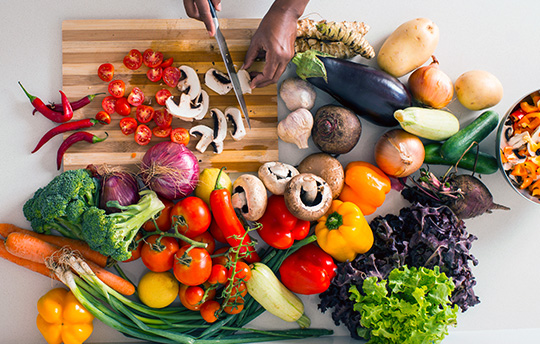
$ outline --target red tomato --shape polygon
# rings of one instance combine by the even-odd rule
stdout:
[[[100,111],[96,114],[95,119],[97,120],[102,124],[110,124],[111,122],[111,118],[109,114],[105,111]]]
[[[216,240],[220,242],[221,243],[227,244],[227,241],[220,227],[218,226],[216,221],[214,220],[216,219],[212,219],[211,226],[210,224],[209,231],[214,238]]]
[[[217,321],[218,317],[217,318],[217,313],[221,307],[220,303],[214,300],[209,300],[204,303],[200,308],[200,313],[202,317],[206,322],[211,323]]]
[[[138,106],[142,104],[145,98],[143,91],[138,87],[134,87],[129,94],[127,99],[129,103],[133,106]]]
[[[136,129],[134,138],[136,142],[140,145],[147,145],[150,141],[152,136],[152,132],[150,128],[146,125],[144,124],[140,124]]]
[[[230,267],[228,273],[230,277],[233,277],[233,281],[241,280],[244,281],[248,281],[251,277],[251,270],[250,268],[245,262],[241,261],[237,261],[234,268],[234,272],[232,267]]]
[[[165,207],[159,214],[159,215],[155,220],[159,230],[166,232],[171,228],[171,219],[170,212],[174,205],[175,204],[171,201],[161,197],[159,197]],[[156,230],[153,220],[149,220],[143,225],[143,229],[147,231],[152,231]]]
[[[115,105],[115,110],[118,114],[122,116],[126,116],[130,115],[131,111],[131,106],[128,101],[127,98],[123,97],[122,98],[118,98]]]
[[[137,260],[141,257],[141,251],[143,242],[142,239],[132,251],[131,249],[131,257],[123,262],[129,262]],[[139,232],[134,240],[135,241],[139,240],[142,238],[142,234],[143,233]]]
[[[121,119],[119,124],[121,129],[121,132],[125,135],[129,135],[134,133],[136,129],[138,124],[136,120],[134,118],[130,117],[126,117]]]
[[[171,212],[172,224],[173,228],[176,227],[179,232],[189,238],[194,238],[207,230],[210,225],[212,217],[208,205],[201,199],[195,196],[191,196],[183,199],[176,203]]]
[[[135,70],[141,67],[143,62],[143,57],[140,51],[136,49],[131,49],[128,54],[124,57],[123,62],[126,67],[131,70]]]
[[[192,286],[198,285],[203,283],[207,280],[211,273],[212,267],[212,261],[209,253],[204,249],[187,245],[180,248],[174,255],[174,261],[173,272],[178,281],[185,285]],[[188,252],[188,248],[191,248]]]
[[[214,253],[216,245],[215,240],[212,236],[208,231],[206,231],[192,238],[195,241],[203,243],[205,243],[208,245],[204,248],[212,255]],[[185,245],[189,245],[188,243],[181,240],[180,241],[181,246]]]
[[[233,252],[229,251],[230,247],[229,246],[225,246],[218,249],[214,252],[213,256],[212,261],[214,265],[218,264],[221,265],[226,266],[230,263],[229,262],[234,260],[235,259],[235,255]],[[241,259],[237,260],[240,261],[244,261]]]
[[[171,92],[167,89],[163,88],[156,93],[155,97],[158,104],[164,106],[167,99],[171,96],[172,96]]]
[[[166,128],[171,127],[173,117],[172,116],[167,110],[166,108],[162,108],[164,109],[159,109],[154,112],[154,116],[153,118],[156,125],[161,128]]]
[[[153,51],[152,49],[148,49],[144,51],[143,56],[143,62],[147,67],[154,68],[158,66],[162,63],[163,59],[163,55],[162,53],[157,51]]]
[[[214,288],[208,289],[209,285],[205,284],[203,284],[203,289],[207,290],[206,295],[206,297],[200,303],[196,304],[191,304],[187,302],[186,297],[186,291],[190,287],[184,284],[180,284],[179,291],[179,298],[183,306],[190,310],[194,310],[195,311],[199,310],[204,302],[211,300],[215,297],[216,293],[216,289]]]
[[[118,79],[110,82],[108,86],[108,91],[112,96],[116,98],[120,98],[124,96],[125,92],[125,84],[122,80]]]
[[[155,67],[149,69],[146,74],[148,79],[153,82],[157,82],[162,79],[163,71],[162,67]]]
[[[172,128],[171,127],[163,128],[157,126],[152,129],[152,133],[154,136],[162,138],[169,137],[172,130]]]
[[[230,314],[237,314],[241,312],[244,308],[244,299],[242,298],[239,297],[235,298],[231,298],[227,300],[226,305],[223,310],[225,313]]]
[[[113,114],[115,112],[116,98],[115,98],[111,96],[107,96],[103,99],[102,103],[102,107],[105,112],[109,114]]]
[[[224,284],[227,282],[228,278],[228,272],[226,267],[220,264],[214,264],[213,262],[212,270],[211,274],[208,279],[207,282],[212,285],[219,284]]]
[[[163,61],[160,65],[160,67],[165,68],[171,66],[174,60],[173,61],[173,57],[171,57],[165,60],[163,60]]]
[[[193,305],[195,305],[201,302],[204,296],[205,291],[204,290],[201,286],[189,286],[187,287],[185,296],[187,302]]]
[[[173,66],[168,66],[170,67],[166,67],[163,71],[163,75],[162,77],[164,82],[170,87],[176,87],[179,81],[181,76],[181,72],[178,68]]]
[[[189,132],[187,129],[183,128],[176,128],[171,131],[171,141],[177,143],[187,145],[188,144],[190,139]]]
[[[145,105],[138,105],[136,109],[136,116],[137,120],[141,123],[147,123],[151,121],[154,115],[154,110],[151,106]]]
[[[98,75],[100,79],[106,82],[108,82],[112,80],[114,75],[114,66],[110,63],[103,63],[105,64],[101,64],[98,68]]]
[[[176,239],[172,237],[161,237],[158,235],[152,235],[145,240],[141,251],[141,257],[145,266],[152,271],[157,272],[163,272],[172,269],[175,264],[175,255],[179,250],[179,245]],[[158,238],[161,238],[158,243]]]

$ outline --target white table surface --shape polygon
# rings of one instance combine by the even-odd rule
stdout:
[[[62,84],[61,63],[61,24],[63,20],[76,19],[186,18],[181,0],[52,1],[20,0],[3,4],[0,26],[2,82],[0,86],[1,149],[0,176],[0,221],[30,227],[22,213],[22,206],[38,187],[43,186],[57,174],[54,161],[59,137],[32,156],[30,152],[41,135],[54,125],[40,116],[31,117],[31,106],[17,84],[20,79],[36,94],[46,100],[56,99]],[[499,0],[407,0],[368,1],[364,0],[312,0],[305,12],[315,19],[364,21],[372,28],[366,37],[377,51],[386,37],[403,22],[419,17],[431,18],[440,27],[440,41],[435,53],[443,70],[454,80],[463,72],[474,69],[484,69],[496,75],[504,86],[504,98],[494,109],[502,115],[521,96],[540,87],[540,37],[538,27],[539,2],[534,0],[511,1]],[[479,259],[479,265],[473,270],[477,280],[476,292],[482,302],[458,317],[458,326],[452,330],[443,343],[540,343],[540,275],[538,265],[540,234],[537,217],[540,207],[522,200],[506,183],[500,174],[483,176],[483,181],[491,190],[496,201],[512,208],[509,212],[499,211],[466,222],[467,230],[480,238],[473,244],[472,253]],[[0,259],[0,343],[45,343],[35,325],[37,299],[57,283]],[[246,18],[263,17],[272,1],[225,0],[220,17],[225,18]],[[354,150],[339,159],[344,163],[354,160],[373,161],[373,143],[386,130],[363,121],[364,129],[360,141]],[[349,343],[348,332],[342,327],[335,327],[328,316],[318,313],[315,296],[304,299],[314,326],[335,329],[336,337],[322,339],[316,343]],[[126,337],[96,321],[94,332],[88,342],[96,343],[129,341]],[[296,165],[306,154],[316,151],[311,141],[309,150],[301,151],[288,144],[280,143],[280,160]],[[405,203],[397,192],[392,192],[377,214],[396,213]],[[460,118],[462,125],[467,124],[480,113],[466,110],[455,101],[450,108]],[[255,325],[279,328],[283,323],[266,314]],[[482,143],[482,150],[495,154],[495,137],[494,133]],[[330,97],[320,93],[316,107],[332,102]],[[287,114],[280,101],[279,108],[280,120]],[[127,270],[136,278],[137,268]],[[376,61],[363,61],[374,66]],[[286,75],[293,75],[290,67]]]

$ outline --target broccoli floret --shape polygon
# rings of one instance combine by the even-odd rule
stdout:
[[[33,230],[39,233],[45,233],[50,234],[51,230],[55,230],[64,236],[74,238],[81,238],[81,215],[89,208],[97,205],[99,189],[99,184],[91,175],[89,171],[85,169],[67,170],[57,176],[46,186],[37,190],[31,199],[26,202],[23,207],[23,212],[28,221],[30,221]]]
[[[114,205],[123,211],[116,213],[106,214],[105,210],[96,207],[92,207],[86,210],[82,217],[82,239],[86,241],[92,249],[97,251],[118,261],[123,261],[131,257],[130,244],[143,224],[164,209],[164,205],[153,190],[144,190],[139,193],[141,197],[138,203],[126,206]]]

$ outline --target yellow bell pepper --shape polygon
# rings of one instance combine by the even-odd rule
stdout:
[[[93,322],[94,316],[83,307],[75,297],[72,292],[62,288],[54,288],[41,297],[37,303],[38,315],[36,321],[37,327],[45,339],[50,344],[80,344],[87,340],[93,331]]]
[[[339,200],[334,200],[330,208],[326,214],[319,219],[315,228],[315,232],[319,246],[327,253],[340,262],[351,261],[360,253],[365,253],[372,247],[374,239],[372,231],[360,208],[352,202],[343,202]]]
[[[360,161],[356,161],[348,164],[345,170],[345,185],[339,197],[339,199],[345,202],[351,202],[357,205],[361,210],[364,215],[369,215],[375,212],[376,209],[383,204],[387,194],[391,189],[391,183],[389,177],[381,170],[377,167],[369,163]]]

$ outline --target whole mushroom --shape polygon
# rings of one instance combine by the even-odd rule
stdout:
[[[240,175],[234,182],[232,189],[232,203],[234,208],[239,210],[245,219],[249,221],[256,221],[260,219],[264,213],[267,205],[267,191],[262,181],[256,176],[249,174]]]
[[[289,181],[285,190],[284,197],[287,208],[296,218],[307,221],[315,221],[324,215],[330,207],[333,199],[330,187],[325,180],[311,173],[300,173]]]
[[[299,174],[298,170],[291,165],[280,162],[268,162],[262,165],[261,165],[258,171],[258,175],[264,184],[267,189],[273,194],[278,195],[283,195],[285,191],[287,183],[291,180],[290,179]]]
[[[326,153],[321,152],[319,153],[314,153],[303,159],[297,168],[300,173],[312,173],[324,179],[331,188],[333,199],[337,199],[343,189],[345,176],[343,166],[337,159]]]

